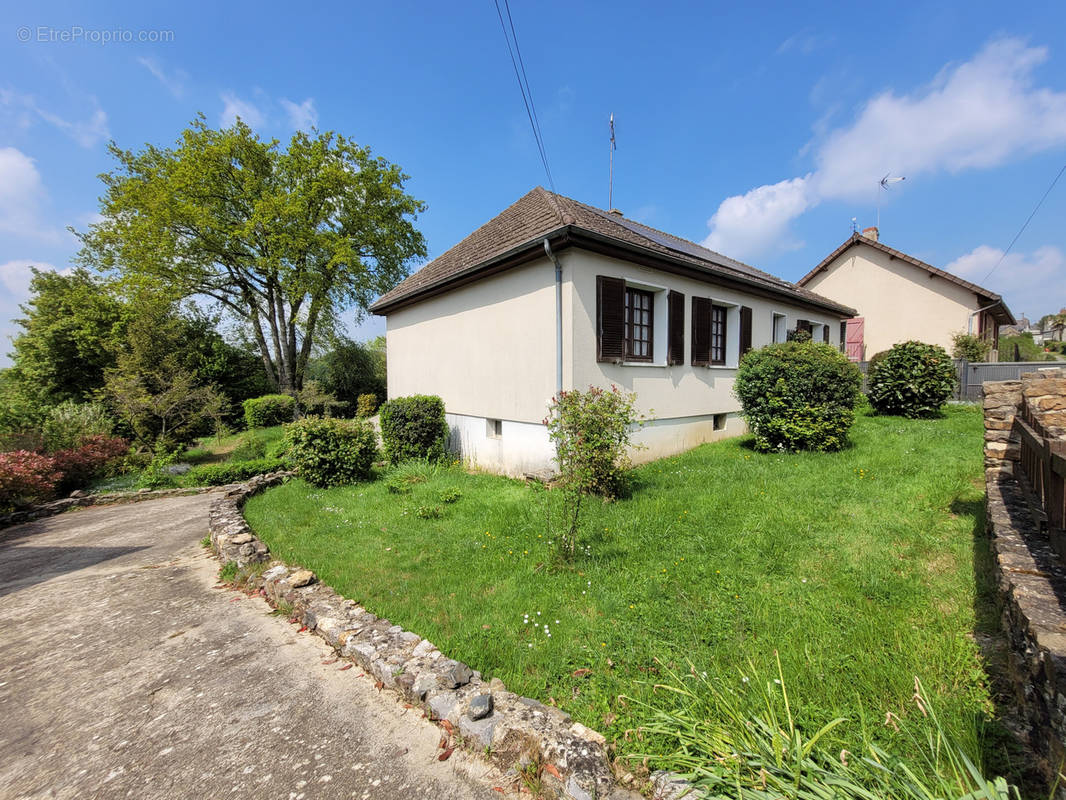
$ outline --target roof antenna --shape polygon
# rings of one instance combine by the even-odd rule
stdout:
[[[610,162],[609,185],[609,195],[608,210],[613,209],[613,154],[616,147],[614,124],[614,117],[612,112],[609,119],[610,137]]]
[[[853,234],[858,232],[857,221],[857,217],[851,217],[851,225]]]
[[[879,181],[879,186],[877,202],[877,228],[880,229],[880,218],[881,190],[887,191],[891,185],[904,181],[906,178],[903,176],[890,179],[891,171]]]

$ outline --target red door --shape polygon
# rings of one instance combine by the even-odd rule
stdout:
[[[845,352],[849,360],[856,362],[862,361],[864,354],[864,318],[854,318],[846,321],[845,343],[846,347]]]

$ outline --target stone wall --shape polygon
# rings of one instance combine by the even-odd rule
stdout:
[[[574,800],[640,800],[640,796],[615,783],[604,736],[576,722],[561,710],[510,692],[498,678],[486,682],[478,671],[444,655],[432,642],[376,616],[318,581],[311,571],[272,560],[269,550],[244,521],[241,509],[248,497],[285,479],[284,473],[258,477],[227,492],[210,509],[210,539],[219,559],[246,567],[269,562],[269,567],[257,574],[252,570],[246,587],[264,596],[274,606],[291,612],[293,620],[331,644],[340,658],[349,660],[375,679],[379,689],[391,690],[441,724],[449,748],[455,736],[505,770],[533,763],[542,764],[541,781],[550,794]],[[653,795],[664,799],[678,796],[657,774]]]
[[[987,529],[990,537],[1002,622],[1010,646],[1009,671],[1017,708],[1023,720],[1029,744],[1039,761],[1038,766],[1051,785],[1066,761],[1066,566],[1054,549],[1042,522],[1040,506],[1019,466],[1020,439],[1013,422],[1019,415],[1042,434],[1066,438],[1066,369],[1024,373],[1021,380],[984,383],[985,459],[987,503]],[[1066,800],[1066,789],[1061,782],[1056,797]]]

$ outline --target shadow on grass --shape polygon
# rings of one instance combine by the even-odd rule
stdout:
[[[1009,672],[1009,642],[1002,628],[991,544],[986,527],[986,500],[983,493],[979,499],[971,500],[956,499],[951,506],[952,514],[972,518],[973,568],[975,587],[973,607],[975,620],[973,636],[981,655],[981,666],[988,680],[993,707],[990,714],[982,714],[976,721],[981,759],[985,774],[1002,776],[1018,787],[1024,800],[1034,800],[1047,797],[1048,785],[1034,765],[1035,758],[1026,745],[1012,732],[1010,722],[1015,713],[1013,687]]]

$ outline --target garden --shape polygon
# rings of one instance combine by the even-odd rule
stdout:
[[[522,694],[556,706],[608,737],[620,762],[632,770],[670,768],[698,777],[711,789],[742,784],[751,797],[783,780],[800,796],[1007,797],[1007,784],[984,774],[1024,781],[1027,763],[1005,728],[979,642],[998,633],[984,532],[981,412],[970,406],[944,406],[954,375],[947,352],[914,342],[893,350],[871,373],[871,406],[859,398],[855,368],[824,345],[795,342],[746,355],[736,386],[754,435],[712,444],[620,473],[624,486],[596,476],[603,454],[567,451],[559,480],[549,487],[470,471],[426,451],[443,420],[426,397],[399,422],[383,423],[388,464],[371,467],[362,481],[295,480],[253,498],[244,509],[249,522],[278,558],[310,568],[334,588]],[[608,402],[618,418],[631,423],[632,397],[592,389],[556,398],[555,420],[597,420],[596,403]],[[595,424],[597,446],[611,447],[613,425]],[[423,450],[397,448],[415,428]],[[558,445],[567,432],[561,422],[551,429]],[[807,782],[818,791],[806,796],[797,787]]]

